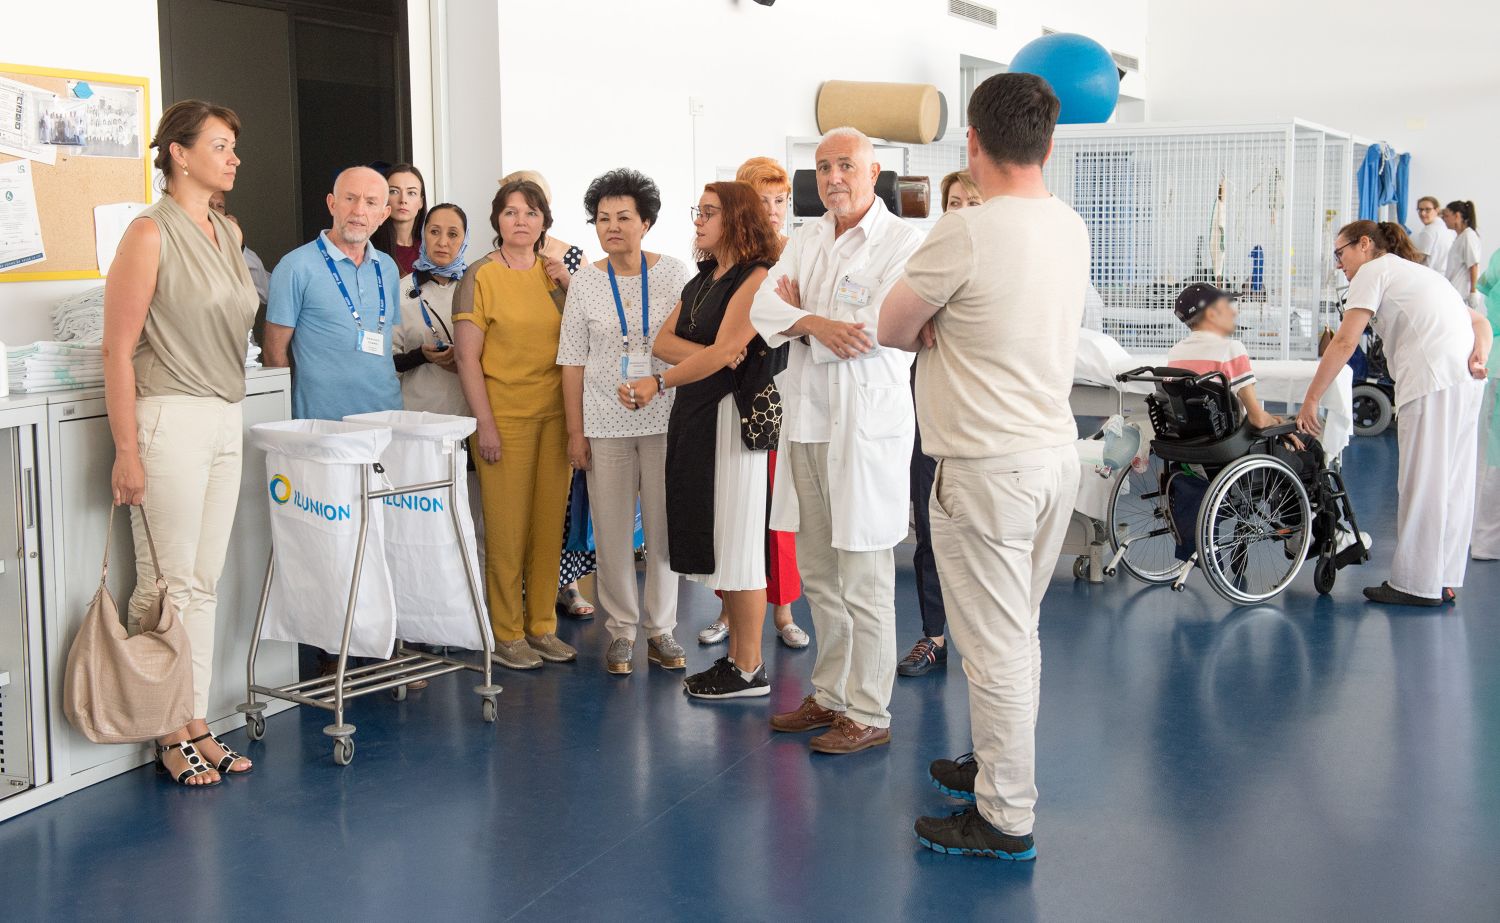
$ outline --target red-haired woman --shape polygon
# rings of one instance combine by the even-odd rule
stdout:
[[[794,533],[768,531],[767,548],[767,602],[774,607],[774,625],[783,644],[795,649],[806,648],[810,638],[793,620],[791,605],[801,594],[800,576],[797,567]],[[770,222],[777,239],[776,251],[778,255],[787,241],[784,231],[791,192],[790,178],[778,162],[768,157],[754,157],[742,164],[737,171],[736,181],[750,185],[755,191]],[[698,634],[699,644],[710,645],[726,640],[729,633],[725,609],[717,619]],[[768,463],[774,480],[775,450],[770,450]]]
[[[742,439],[736,389],[757,385],[737,380],[733,370],[749,352],[758,356],[766,349],[749,322],[749,304],[779,252],[775,233],[752,186],[738,182],[717,182],[707,185],[694,212],[699,273],[683,290],[682,298],[655,341],[654,356],[674,366],[662,374],[620,384],[620,402],[631,408],[645,406],[661,391],[678,388],[669,424],[666,472],[669,558],[673,569],[722,593],[730,630],[730,652],[706,671],[686,678],[685,689],[693,697],[716,699],[768,695],[770,688],[760,653],[766,600],[766,503],[769,469],[765,452],[748,449]]]

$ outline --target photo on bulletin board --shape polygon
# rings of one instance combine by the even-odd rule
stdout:
[[[0,63],[0,282],[102,278],[100,254],[114,247],[99,240],[95,217],[100,206],[143,206],[150,201],[152,170],[149,154],[149,85],[148,78]]]

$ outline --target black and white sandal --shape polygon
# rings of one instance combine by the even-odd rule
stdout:
[[[222,779],[196,784],[189,784],[189,779],[215,771],[198,753],[193,741],[186,740],[170,745],[156,744],[156,754],[155,758],[157,773],[167,774],[171,771],[165,766],[164,755],[170,750],[178,750],[189,767],[174,776],[176,783],[192,788],[202,788],[211,787],[220,783]]]
[[[233,750],[219,738],[210,732],[193,739],[189,742],[195,744],[206,739],[211,739],[223,750],[224,754],[213,768],[217,770],[221,775],[232,775],[247,774],[253,771],[253,763],[250,768],[241,770],[232,770],[231,768],[236,761],[247,758]]]

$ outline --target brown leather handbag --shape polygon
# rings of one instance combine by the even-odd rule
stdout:
[[[170,600],[143,507],[140,511],[156,576],[157,603],[142,621],[140,633],[130,637],[119,619],[116,603],[107,587],[109,541],[115,510],[112,506],[100,583],[67,656],[63,707],[67,718],[90,742],[114,744],[153,740],[182,728],[193,718],[193,682],[190,640]]]

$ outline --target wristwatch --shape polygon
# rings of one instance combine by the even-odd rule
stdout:
[[[655,373],[653,377],[658,387],[658,394],[664,394],[670,389],[665,385],[664,375],[661,373]]]

